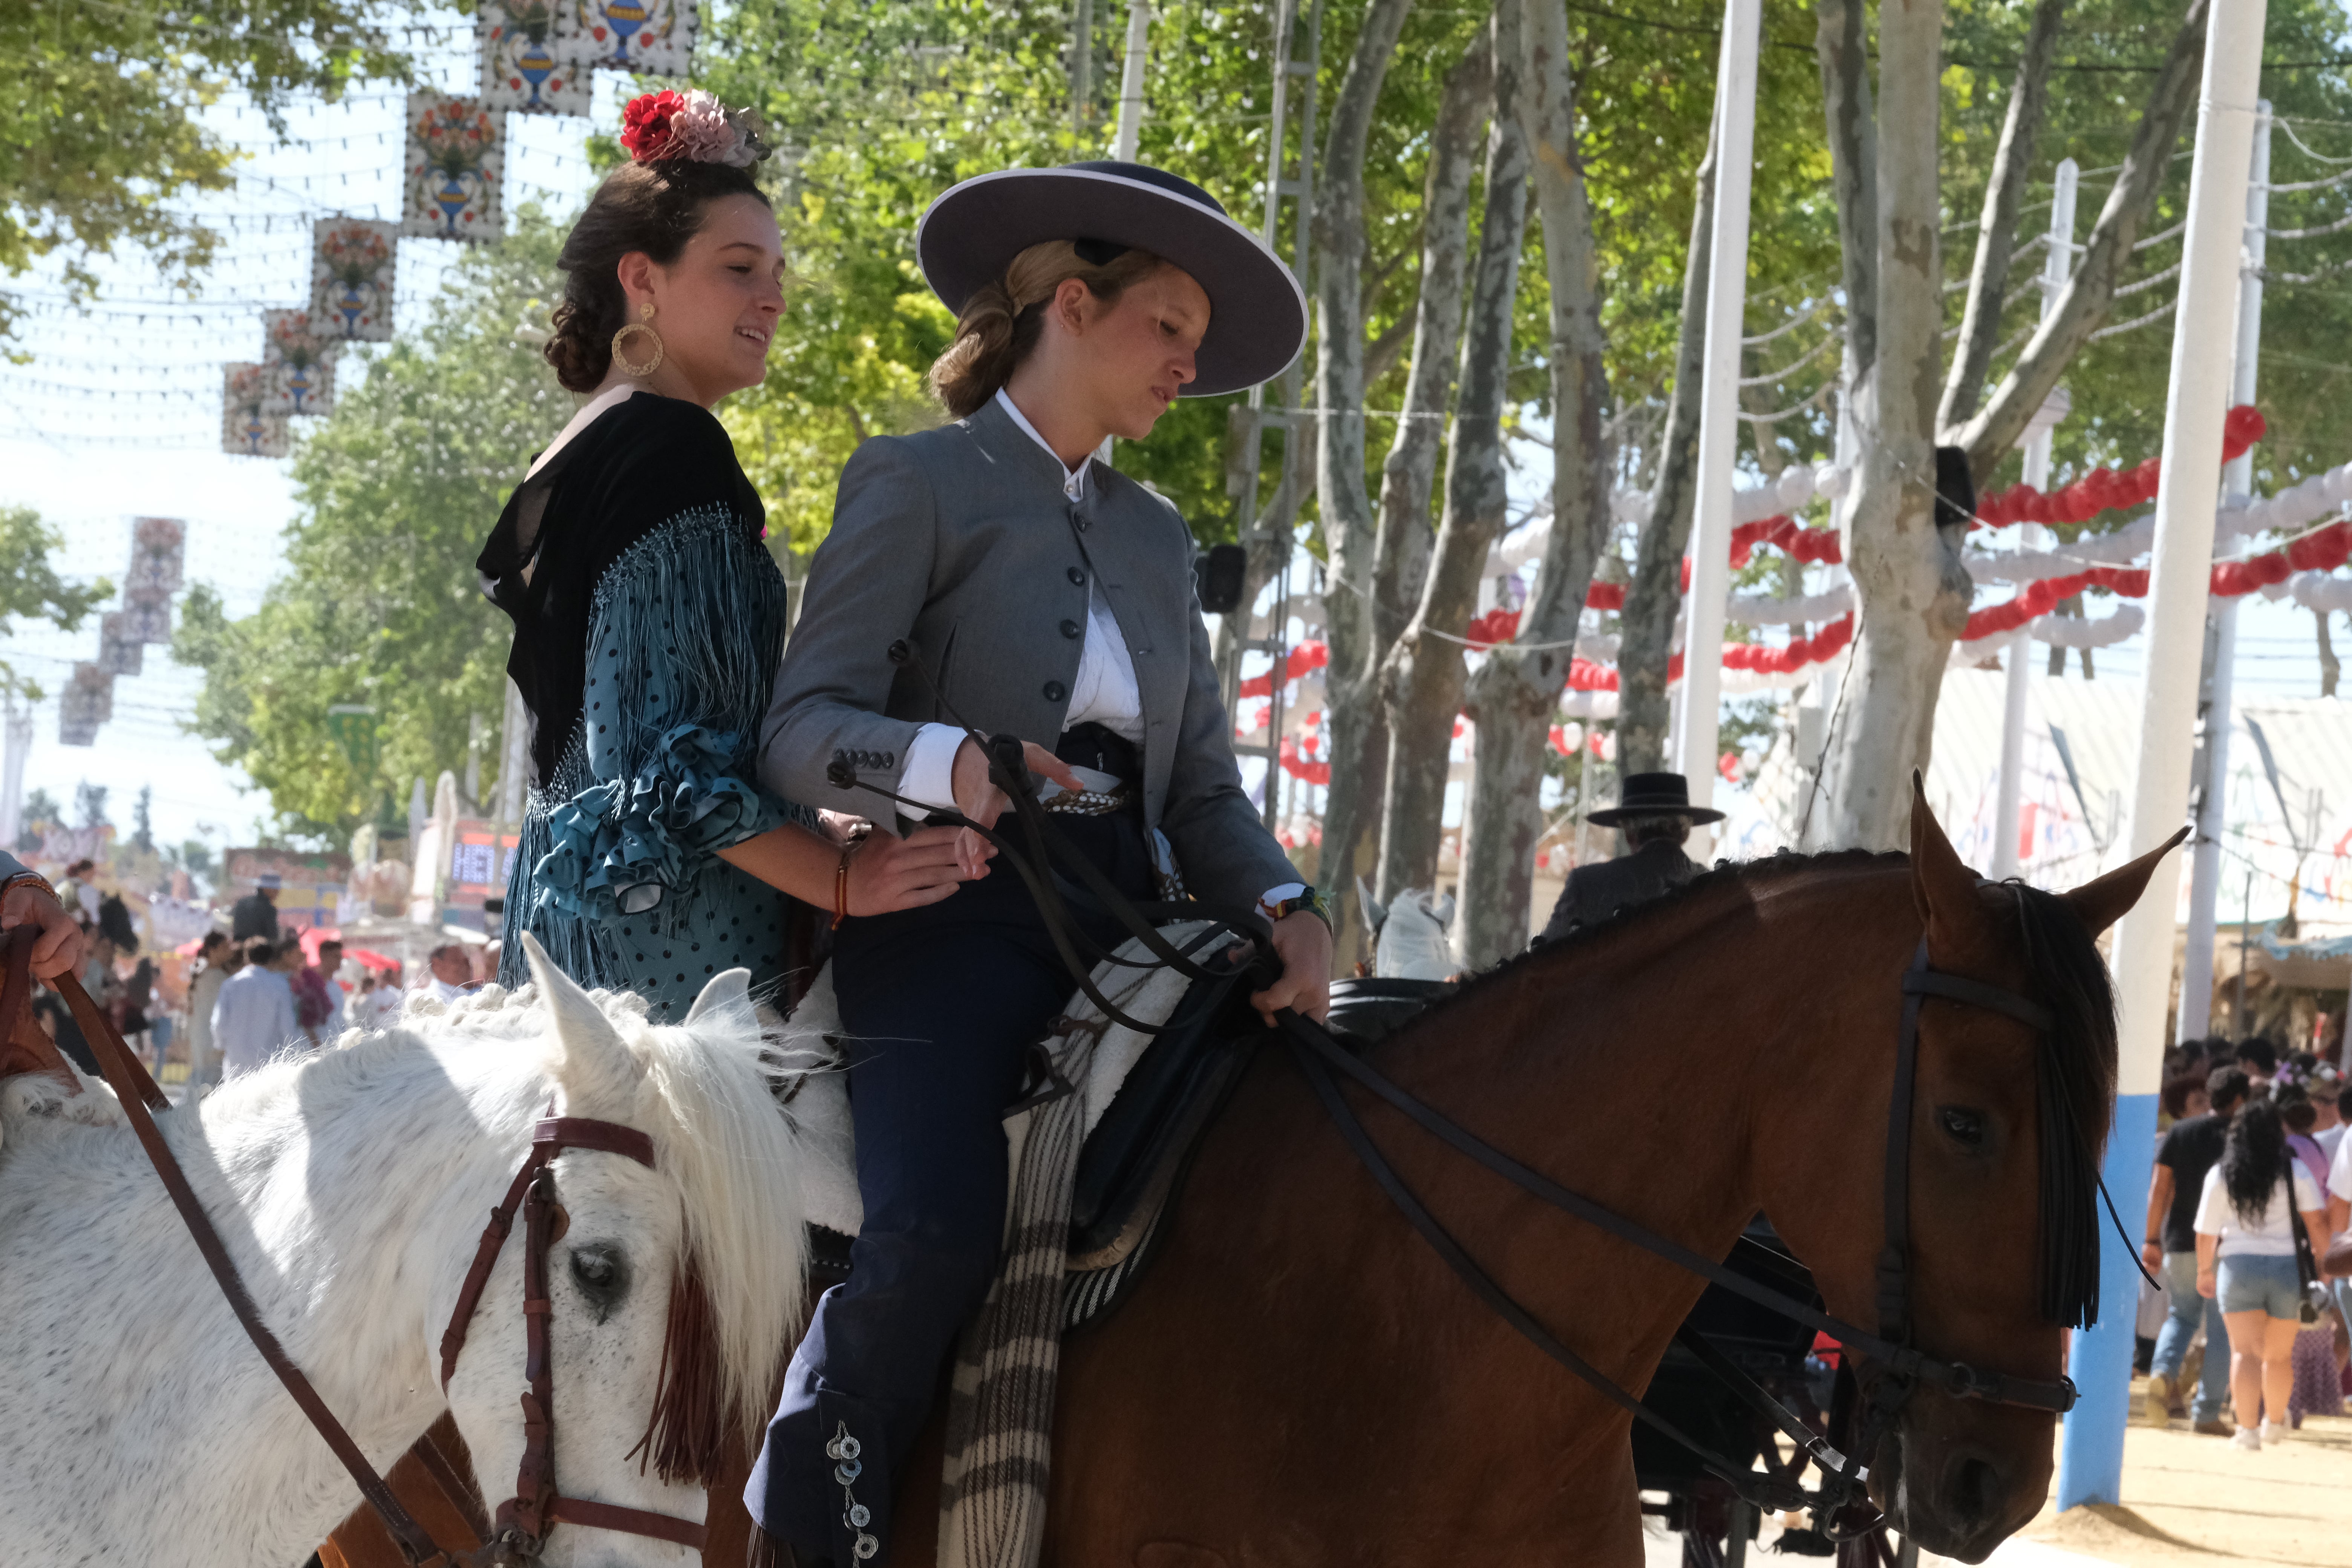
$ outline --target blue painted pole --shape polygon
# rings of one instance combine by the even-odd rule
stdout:
[[[2207,607],[2232,344],[2210,323],[2235,320],[2267,0],[2215,0],[2210,9],[2182,253],[2182,266],[2152,545],[2142,721],[2126,842],[2130,856],[2146,857],[2176,834],[2187,818],[2202,624]],[[2118,1107],[2104,1165],[2109,1188],[2126,1227],[2144,1220],[2179,918],[2180,859],[2172,852],[2158,862],[2145,894],[2116,926],[2111,949],[2118,1008]],[[2137,1296],[2122,1243],[2102,1246],[2102,1317],[2097,1328],[2078,1336],[2072,1361],[2082,1400],[2066,1420],[2059,1479],[2059,1508],[2119,1500]]]
[[[2101,1312],[2096,1324],[2074,1335],[2068,1371],[2081,1391],[2080,1402],[2063,1421],[2057,1480],[2058,1507],[2061,1511],[2086,1503],[2119,1504],[2124,1441],[2128,1415],[2139,1283],[2136,1256],[2112,1230],[2102,1213]],[[2102,1174],[2127,1228],[2136,1226],[2147,1210],[2158,1098],[2152,1094],[2119,1095]]]

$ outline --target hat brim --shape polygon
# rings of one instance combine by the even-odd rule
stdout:
[[[976,290],[1000,278],[1015,257],[1034,244],[1088,237],[1153,253],[1193,277],[1209,298],[1212,319],[1195,359],[1196,378],[1181,390],[1184,396],[1207,396],[1245,389],[1279,376],[1297,359],[1304,345],[1307,319],[1305,294],[1290,270],[1253,235],[1228,217],[1167,189],[1097,169],[1010,169],[966,180],[937,198],[920,221],[916,238],[917,259],[928,282],[950,310],[959,311]]]
[[[1586,820],[1594,826],[1613,826],[1628,819],[1675,816],[1687,818],[1694,826],[1709,824],[1726,819],[1727,814],[1719,810],[1685,805],[1642,806],[1607,808],[1589,813]]]

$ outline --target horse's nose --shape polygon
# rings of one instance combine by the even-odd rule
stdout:
[[[2005,1469],[1984,1449],[1964,1448],[1948,1458],[1943,1478],[1941,1511],[1958,1537],[1973,1541],[2004,1527],[2011,1486]]]

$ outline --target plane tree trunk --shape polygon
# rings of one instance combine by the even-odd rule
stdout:
[[[1526,0],[1527,79],[1523,102],[1550,300],[1549,362],[1553,417],[1553,521],[1515,640],[1492,649],[1468,686],[1475,733],[1472,783],[1465,811],[1463,863],[1454,932],[1454,951],[1470,968],[1486,968],[1528,942],[1535,857],[1543,825],[1540,797],[1550,727],[1568,676],[1580,617],[1610,525],[1612,474],[1605,425],[1609,406],[1596,242],[1575,137],[1575,85],[1564,10],[1553,0]]]
[[[1316,880],[1330,897],[1335,922],[1335,959],[1345,973],[1361,926],[1352,885],[1370,782],[1376,805],[1379,773],[1362,766],[1370,732],[1379,730],[1377,705],[1360,699],[1385,651],[1370,612],[1378,531],[1366,480],[1366,305],[1362,279],[1366,248],[1364,163],[1372,114],[1412,0],[1378,0],[1367,10],[1335,102],[1320,168],[1316,223],[1316,305],[1320,319],[1315,383],[1318,415],[1317,482],[1328,554],[1325,606],[1329,662],[1326,673],[1327,732],[1332,763]]]
[[[1401,889],[1435,885],[1452,728],[1461,706],[1465,678],[1463,633],[1475,608],[1481,573],[1507,512],[1501,425],[1512,358],[1513,310],[1525,225],[1529,156],[1520,114],[1525,63],[1519,5],[1503,0],[1490,19],[1493,92],[1485,171],[1485,208],[1461,353],[1456,409],[1449,443],[1444,509],[1427,576],[1415,613],[1381,667],[1381,694],[1390,732],[1378,895],[1385,903]]]

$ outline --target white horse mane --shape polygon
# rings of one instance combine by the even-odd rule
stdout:
[[[644,1131],[654,1142],[656,1169],[678,1184],[683,1202],[683,1256],[673,1264],[698,1272],[711,1309],[724,1407],[754,1418],[762,1415],[800,1322],[806,1272],[801,1174],[805,1158],[771,1089],[782,1058],[776,1044],[763,1038],[740,971],[719,978],[681,1025],[654,1026],[641,995],[559,985],[589,1004],[643,1070],[624,1105],[555,1106],[553,1113],[592,1115]],[[590,1022],[537,984],[509,991],[492,984],[449,1005],[412,994],[396,1026],[374,1036],[352,1029],[324,1050],[284,1057],[224,1084],[203,1101],[206,1123],[297,1116],[309,1121],[334,1100],[381,1090],[387,1076],[439,1071],[436,1054],[453,1046],[510,1047],[500,1066],[524,1077],[556,1082],[563,1062],[563,1030]],[[494,1098],[522,1111],[515,1126],[483,1129],[514,1138],[550,1108],[502,1094]]]

